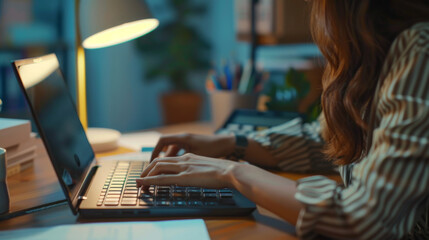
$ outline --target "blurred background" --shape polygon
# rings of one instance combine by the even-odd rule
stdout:
[[[160,22],[160,26],[152,32],[138,39],[108,48],[85,50],[89,126],[112,128],[124,132],[146,129],[169,124],[188,121],[212,121],[210,94],[224,88],[232,93],[232,86],[221,86],[229,77],[236,78],[239,71],[244,73],[250,59],[254,58],[259,83],[255,87],[240,93],[258,95],[258,110],[298,111],[314,118],[319,112],[320,81],[323,63],[318,49],[311,41],[308,28],[308,7],[304,1],[282,0],[146,0],[153,14]],[[3,102],[1,117],[29,118],[28,111],[12,70],[10,61],[56,52],[72,96],[76,100],[76,59],[75,0],[0,0],[0,97]],[[193,102],[195,106],[185,106],[185,109],[197,108],[195,119],[179,118],[184,115],[183,109],[175,113],[183,100]],[[256,1],[258,5],[256,13],[256,37],[251,38],[251,7]],[[173,115],[180,119],[167,119],[168,99],[173,97]],[[183,97],[188,92],[195,93],[190,97]]]

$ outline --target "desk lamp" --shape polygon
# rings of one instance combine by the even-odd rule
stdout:
[[[88,128],[86,94],[85,57],[83,48],[92,49],[108,47],[129,41],[144,35],[152,31],[159,25],[159,21],[152,16],[146,4],[140,0],[76,0],[76,40],[77,50],[76,54],[77,78],[77,103],[79,116],[83,126],[86,130],[88,138],[95,152],[99,152],[111,150],[117,148],[120,135],[118,131],[112,129],[98,128]]]

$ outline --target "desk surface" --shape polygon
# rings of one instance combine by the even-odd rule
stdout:
[[[212,239],[259,239],[263,238],[272,239],[296,239],[294,226],[291,225],[265,210],[259,208],[253,214],[243,217],[216,217],[204,218],[209,234]],[[17,175],[8,178],[8,182],[11,200],[11,210],[14,211],[64,199],[64,196],[57,181],[54,171],[47,157],[42,157],[37,159],[34,168],[25,171]],[[73,215],[67,204],[31,214],[0,222],[0,230],[6,230],[33,227],[42,227],[67,224],[93,222],[122,221],[143,221],[166,220],[168,218],[148,218],[144,219],[140,218],[118,219],[83,219]],[[193,123],[187,124],[177,125],[154,129],[164,134],[172,133],[185,132],[200,134],[209,134],[213,132],[211,125],[207,123]],[[298,179],[309,175],[278,173],[277,174],[293,179]],[[115,151],[101,154],[97,154],[97,156],[103,156],[127,152],[129,150],[122,148]],[[334,180],[340,178],[333,176]]]

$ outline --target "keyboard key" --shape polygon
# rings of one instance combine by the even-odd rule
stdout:
[[[151,198],[154,196],[152,194],[148,193],[141,193],[140,197],[143,198]]]
[[[105,201],[104,204],[106,206],[118,206],[119,205],[119,201]]]
[[[98,201],[96,205],[98,206],[102,206],[103,201],[102,203],[102,201]]]
[[[205,198],[217,198],[217,194],[215,193],[204,193],[203,196]]]
[[[112,176],[112,180],[125,180],[126,178],[126,174],[116,174]]]
[[[134,200],[122,200],[121,205],[124,206],[135,206],[137,203],[137,199],[132,199]]]
[[[169,201],[157,201],[157,206],[170,206],[171,202]]]
[[[109,192],[105,195],[108,196],[119,196],[122,194],[119,192]]]
[[[197,193],[188,193],[188,198],[193,199],[200,199],[201,197],[201,193],[199,192]]]
[[[123,198],[137,198],[137,194],[125,194],[124,193]]]
[[[221,199],[226,198],[232,198],[233,196],[233,194],[231,193],[220,193],[220,198],[223,198]]]
[[[176,201],[185,201],[188,199],[185,197],[174,197],[173,200]]]
[[[205,201],[204,204],[206,206],[215,206],[219,205],[219,203],[215,201]]]
[[[137,194],[138,192],[138,190],[136,189],[131,189],[133,190],[129,189],[125,189],[124,194]]]
[[[186,206],[186,201],[175,201],[174,204],[174,206]]]
[[[120,198],[120,196],[106,196],[105,200],[108,201],[119,200]]]
[[[122,191],[118,191],[114,190],[116,191],[109,191],[108,190],[107,195],[121,195]]]
[[[162,197],[156,196],[156,200],[159,201],[166,201],[170,200],[170,197],[166,196],[168,197],[160,196]]]
[[[229,189],[220,189],[219,192],[222,193],[231,193],[233,192]]]
[[[196,193],[200,194],[201,193],[201,189],[195,189],[191,188],[193,189],[189,188],[188,191],[188,193]]]
[[[202,206],[202,202],[200,201],[188,201],[188,206]]]
[[[170,195],[173,197],[181,197],[185,198],[186,197],[186,193],[184,192],[174,192]]]
[[[175,193],[182,193],[186,194],[186,189],[173,189],[172,192]]]
[[[156,192],[156,196],[169,196],[170,194],[170,192],[158,191]]]
[[[217,190],[215,189],[203,189],[203,193],[217,193]]]
[[[154,202],[154,198],[152,197],[148,197],[150,198],[143,198],[142,200],[150,202]]]
[[[124,183],[125,181],[125,177],[123,178],[113,178],[111,182],[111,184],[116,183]]]
[[[112,178],[113,179],[125,179],[127,174],[125,173],[121,174],[123,173],[119,174],[117,174],[115,173]]]
[[[139,205],[142,206],[153,206],[154,204],[154,202],[152,201],[148,201],[148,199],[140,199],[139,201]]]
[[[122,188],[110,187],[108,191],[108,192],[115,191],[122,191]]]

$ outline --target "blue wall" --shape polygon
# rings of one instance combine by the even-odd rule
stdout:
[[[107,127],[117,129],[121,131],[130,131],[162,126],[162,119],[159,101],[160,95],[169,90],[168,84],[162,78],[152,84],[143,82],[144,64],[143,57],[136,49],[134,41],[103,49],[86,51],[87,63],[88,98],[89,125],[93,127]],[[249,44],[236,41],[234,14],[234,0],[193,0],[208,7],[207,16],[195,20],[195,24],[203,35],[212,43],[211,60],[218,65],[225,59],[229,59],[234,55],[237,60],[245,63],[249,56],[250,51]],[[318,49],[313,45],[289,45],[291,46],[263,47],[258,51],[259,58],[263,61],[278,58],[297,58],[318,55]],[[154,15],[161,21],[166,20],[171,16],[168,11],[163,10],[167,0],[146,0]],[[206,73],[194,73],[191,80],[195,84],[194,88],[205,94],[204,84]],[[201,116],[202,120],[208,121],[210,117],[209,104],[205,95],[204,109]],[[142,37],[151,37],[147,35]]]
[[[162,119],[158,97],[169,89],[165,79],[160,79],[153,84],[143,83],[144,69],[143,58],[136,49],[134,41],[122,44],[108,48],[93,50],[86,50],[88,93],[88,114],[90,126],[114,128],[123,131],[129,131],[154,127],[162,125]],[[208,10],[207,15],[202,19],[198,19],[195,24],[212,44],[213,61],[218,62],[229,57],[233,53],[238,54],[237,49],[246,49],[236,42],[233,22],[233,0],[221,0],[211,1],[199,0],[200,3],[206,5]],[[154,15],[162,21],[169,17],[168,12],[157,12],[166,1],[160,0],[147,1]],[[205,94],[204,87],[205,73],[197,73],[192,76],[192,81],[200,92]],[[204,108],[201,119],[208,120],[210,116],[207,101],[205,101]],[[147,35],[142,37],[151,37]]]

